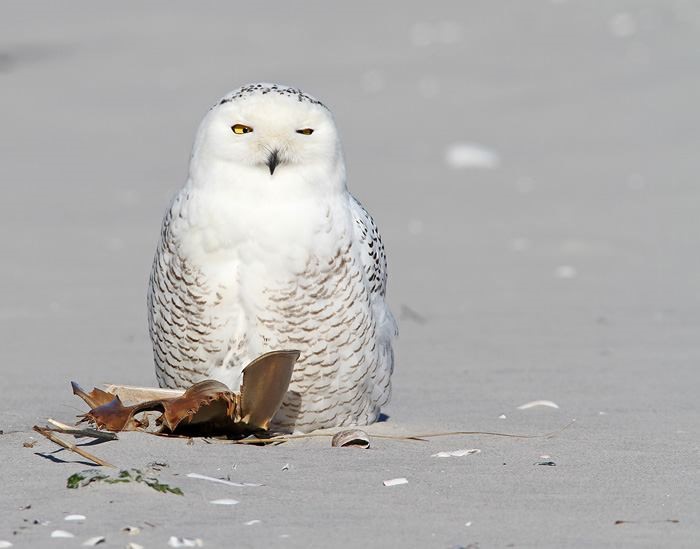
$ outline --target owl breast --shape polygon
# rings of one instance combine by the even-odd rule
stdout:
[[[236,390],[239,384],[243,367],[259,355],[274,350],[297,350],[301,352],[285,399],[271,427],[286,431],[302,431],[353,424],[367,424],[376,420],[381,406],[388,402],[393,358],[383,299],[373,289],[371,277],[363,266],[361,244],[355,237],[353,223],[343,203],[322,209],[303,232],[296,221],[296,233],[259,229],[250,238],[222,239],[232,245],[210,247],[211,238],[202,238],[198,229],[178,227],[174,215],[167,216],[152,273],[149,300],[150,322],[158,380],[167,387],[184,387],[207,378],[220,380]]]

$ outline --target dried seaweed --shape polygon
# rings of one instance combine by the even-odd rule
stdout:
[[[411,435],[394,435],[368,434],[373,438],[393,440],[416,441],[427,442],[429,438],[455,436],[493,436],[498,437],[531,439],[542,438],[549,439],[559,434],[574,424],[576,420],[572,419],[570,422],[559,429],[548,433],[540,434],[521,434],[486,431],[453,431],[415,434]],[[305,438],[328,437],[334,437],[338,433],[318,432],[313,433],[267,436],[252,436],[239,440],[231,441],[237,444],[251,444],[255,445],[280,444],[292,440]]]
[[[142,483],[159,492],[164,493],[172,493],[178,495],[184,495],[180,488],[161,483],[157,478],[144,475],[142,471],[138,469],[120,470],[116,476],[109,475],[98,470],[92,469],[88,469],[71,475],[67,480],[67,488],[74,489],[87,486],[96,482],[103,482],[108,484],[131,483]]]

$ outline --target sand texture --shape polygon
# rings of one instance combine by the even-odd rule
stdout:
[[[171,536],[200,539],[204,547],[530,548],[697,547],[700,542],[700,252],[700,6],[685,1],[372,2],[153,2],[133,4],[47,1],[5,1],[0,12],[0,431],[0,539],[21,547],[77,547],[90,537],[105,536],[101,547],[167,547]],[[167,462],[157,478],[183,490],[184,496],[159,493],[143,485],[94,485],[69,491],[65,479],[90,465],[43,439],[30,430],[50,417],[69,422],[86,408],[69,392],[71,379],[88,388],[107,382],[155,385],[145,306],[146,285],[163,211],[184,181],[195,128],[210,105],[222,94],[251,80],[297,84],[332,108],[344,141],[350,188],[376,217],[389,255],[389,299],[401,327],[392,397],[385,422],[368,428],[369,433],[406,434],[457,429],[532,434],[555,431],[575,418],[577,422],[554,438],[447,437],[423,442],[374,439],[369,450],[332,448],[329,438],[311,438],[263,448],[166,439],[135,433],[85,448],[121,468],[145,469],[152,461]],[[233,486],[186,476],[191,473],[264,486]],[[518,407],[540,399],[558,405]],[[141,529],[135,536],[120,531],[127,524]],[[76,537],[51,539],[57,529]],[[63,520],[74,513],[86,520]]]

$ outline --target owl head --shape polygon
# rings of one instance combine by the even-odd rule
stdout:
[[[328,108],[318,100],[296,88],[273,84],[258,83],[242,87],[226,95],[211,108],[200,125],[193,150],[191,172],[198,170],[221,177],[230,177],[239,181],[243,179],[258,184],[272,184],[280,179],[312,177],[318,174],[344,170],[340,141],[333,118]]]

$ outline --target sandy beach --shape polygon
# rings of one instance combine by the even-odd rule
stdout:
[[[167,547],[172,536],[210,547],[391,547],[430,548],[697,547],[700,543],[700,368],[700,157],[700,6],[685,1],[470,1],[466,2],[300,3],[153,2],[127,5],[87,2],[9,1],[0,9],[0,250],[0,462],[0,547],[78,547],[91,537],[104,536],[100,547]],[[448,436],[419,441],[373,438],[370,449],[331,448],[329,436],[290,441],[278,446],[255,447],[125,433],[116,441],[84,447],[122,469],[157,467],[160,481],[180,488],[185,495],[159,493],[141,484],[97,484],[74,490],[65,487],[68,476],[94,466],[31,431],[51,418],[70,423],[87,408],[70,392],[71,379],[88,388],[110,382],[149,386],[156,385],[146,319],[146,286],[162,217],[171,196],[184,183],[194,133],[201,118],[218,97],[243,84],[259,80],[295,85],[322,99],[332,109],[343,140],[351,190],[375,216],[389,256],[389,300],[401,328],[387,420],[366,428],[368,434],[403,435],[461,430],[534,435],[564,430],[551,437]],[[186,476],[192,473],[262,486],[233,486]],[[436,458],[437,452],[479,449],[480,453]],[[399,478],[408,482],[386,487],[384,481]],[[75,537],[51,538],[58,529]],[[524,407],[540,399],[555,404]]]

